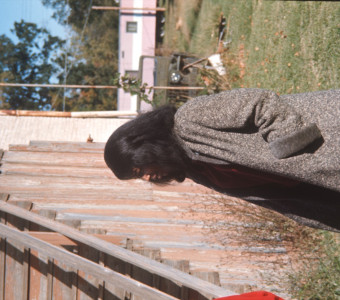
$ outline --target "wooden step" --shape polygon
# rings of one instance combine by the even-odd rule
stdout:
[[[34,164],[24,163],[26,164],[19,163],[7,162],[3,162],[1,169],[2,174],[13,175],[39,176],[43,176],[47,177],[51,176],[62,177],[72,177],[103,178],[101,177],[110,178],[114,178],[112,171],[108,168],[96,168],[84,166],[62,166],[54,165],[38,164]]]
[[[90,153],[86,152],[82,153],[70,152],[61,153],[55,152],[42,152],[20,151],[6,151],[2,158],[2,163],[11,163],[22,164],[39,165],[43,164],[49,166],[69,166],[82,167],[107,168],[102,153]]]
[[[54,142],[44,141],[32,141],[27,145],[9,145],[9,151],[22,151],[26,152],[29,151],[36,152],[34,151],[41,152],[68,152],[83,153],[87,152],[92,153],[103,153],[105,145],[105,143],[100,143],[94,142],[90,143],[80,142],[58,142],[52,141]]]
[[[31,231],[26,232],[31,236],[38,238],[44,241],[57,246],[77,246],[78,244],[73,240],[59,233],[55,232],[51,232]],[[114,244],[120,246],[124,245],[126,243],[126,239],[120,236],[107,235],[103,234],[93,234],[93,236]]]

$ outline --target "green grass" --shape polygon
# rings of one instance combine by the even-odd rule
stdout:
[[[322,243],[318,246],[322,248],[323,255],[319,257],[309,264],[304,266],[301,270],[290,275],[291,286],[290,291],[294,299],[312,299],[319,300],[317,299],[340,300],[340,244],[333,235],[324,231]]]
[[[335,88],[340,88],[340,2],[296,1],[204,0],[182,1],[174,1],[167,18],[165,39],[164,46],[174,51],[183,51],[202,56],[207,56],[217,51],[217,28],[221,11],[227,19],[227,35],[225,39],[232,38],[229,50],[225,52],[224,59],[230,74],[231,87],[258,87],[272,89],[279,93],[294,93]],[[244,65],[241,75],[240,62]],[[244,54],[241,58],[241,48],[244,48]]]
[[[273,90],[279,93],[284,94],[340,88],[340,2],[322,1],[278,1],[250,0],[163,0],[169,9],[167,13],[164,44],[165,53],[178,51],[190,53],[202,57],[207,57],[217,51],[219,17],[222,11],[227,20],[227,32],[225,40],[232,39],[228,49],[224,52],[223,57],[228,73],[225,79],[228,84],[223,84],[229,88],[248,87],[256,87]],[[339,241],[326,233],[321,243],[318,232],[317,237],[303,236],[299,227],[292,228],[290,233],[285,229],[279,234],[299,241],[296,246],[301,255],[301,261],[308,258],[311,250],[318,249],[317,254],[323,253],[319,258],[310,260],[304,269],[291,273],[291,294],[297,299],[340,299],[340,278]],[[268,228],[263,232],[267,234]],[[261,237],[261,232],[256,233]]]

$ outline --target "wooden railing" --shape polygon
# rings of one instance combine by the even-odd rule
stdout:
[[[127,299],[168,300],[172,299],[193,300],[208,300],[233,294],[229,291],[153,260],[115,245],[95,236],[82,233],[75,229],[31,212],[25,209],[9,204],[5,201],[0,201],[0,235],[1,239],[0,248],[0,299]],[[46,235],[55,240],[59,238],[59,242],[53,243],[46,241]]]

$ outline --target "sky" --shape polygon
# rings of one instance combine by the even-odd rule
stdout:
[[[60,25],[52,18],[53,10],[47,8],[42,5],[41,0],[0,0],[0,35],[4,34],[10,38],[15,42],[15,36],[9,30],[14,28],[14,21],[20,22],[22,18],[24,21],[29,22],[36,23],[39,27],[43,27],[47,29],[51,34],[63,38],[67,38],[67,32],[64,27]]]

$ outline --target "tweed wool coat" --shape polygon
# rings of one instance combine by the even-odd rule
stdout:
[[[214,95],[198,97],[179,108],[175,116],[174,133],[178,141],[192,160],[223,165],[237,165],[288,178],[301,182],[298,188],[281,188],[277,187],[223,190],[210,185],[202,176],[188,173],[188,177],[197,182],[223,192],[275,210],[292,218],[299,222],[313,227],[340,231],[340,90],[333,90],[280,96],[272,91],[260,89],[237,89]]]

